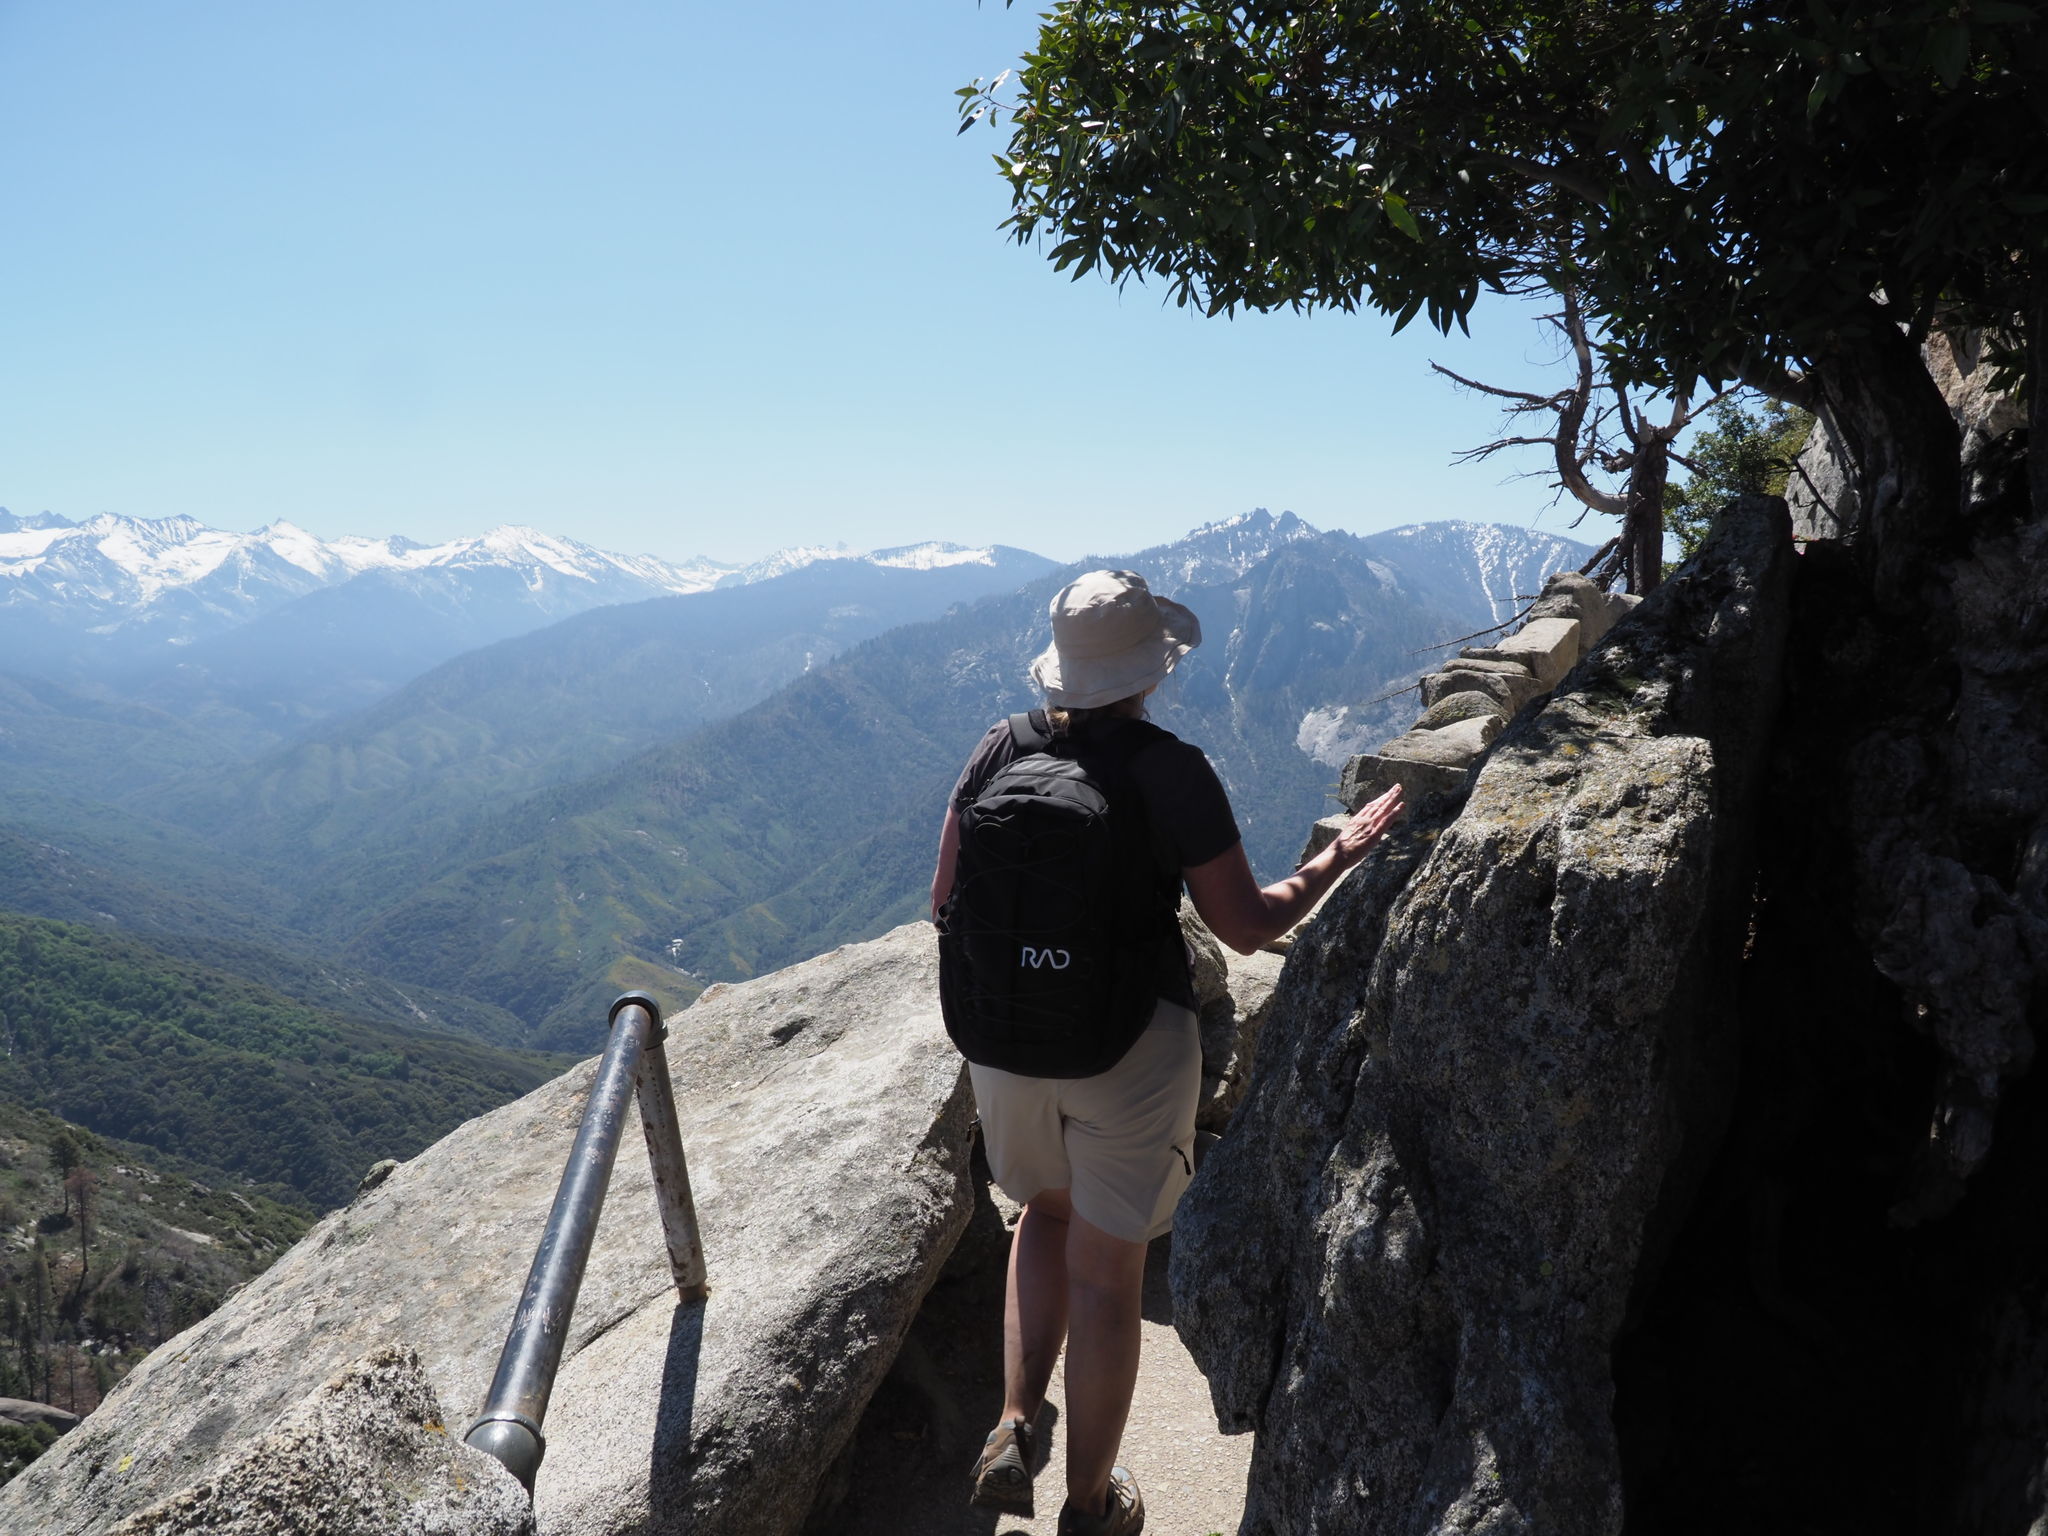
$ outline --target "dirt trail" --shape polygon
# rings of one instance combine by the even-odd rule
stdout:
[[[1006,1516],[968,1507],[969,1468],[1001,1409],[1000,1359],[1002,1287],[1008,1235],[998,1197],[991,1199],[977,1158],[977,1204],[972,1224],[909,1334],[894,1369],[876,1394],[848,1452],[827,1480],[835,1497],[823,1501],[810,1536],[1053,1536],[1064,1495],[1064,1451],[1059,1414],[1064,1382],[1057,1371],[1040,1424],[1042,1447],[1034,1519]],[[1170,1239],[1161,1239],[1148,1254],[1140,1374],[1120,1459],[1132,1469],[1146,1497],[1149,1536],[1234,1536],[1242,1513],[1251,1438],[1217,1433],[1205,1383],[1171,1325],[1165,1271]]]

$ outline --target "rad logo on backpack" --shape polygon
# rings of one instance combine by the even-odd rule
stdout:
[[[1096,1075],[1114,1065],[1149,1023],[1156,1003],[1162,946],[1179,953],[1178,880],[1161,871],[1152,852],[1148,820],[1128,763],[1169,734],[1143,721],[1118,720],[1075,740],[1052,737],[1040,712],[1008,721],[1017,756],[996,771],[961,813],[954,890],[939,913],[941,1001],[948,1033],[969,1062],[1032,1076],[1070,1078]]]

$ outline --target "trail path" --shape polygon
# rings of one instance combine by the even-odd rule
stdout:
[[[1001,1409],[1000,1361],[1002,1288],[1008,1236],[998,1196],[988,1198],[985,1173],[977,1166],[977,1205],[972,1225],[913,1327],[897,1363],[865,1414],[851,1451],[836,1470],[844,1499],[813,1525],[816,1536],[1053,1536],[1064,1493],[1064,1448],[1058,1411],[1065,1387],[1057,1371],[1040,1425],[1043,1446],[1031,1520],[968,1507],[971,1464]],[[1170,1239],[1160,1239],[1148,1254],[1140,1374],[1120,1459],[1131,1468],[1146,1498],[1148,1536],[1235,1536],[1242,1513],[1251,1437],[1224,1437],[1215,1428],[1207,1387],[1172,1326],[1165,1271]]]

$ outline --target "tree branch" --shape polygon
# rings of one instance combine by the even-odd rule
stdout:
[[[1576,292],[1567,286],[1562,291],[1564,307],[1562,323],[1578,366],[1578,381],[1560,410],[1558,436],[1553,440],[1560,480],[1573,496],[1587,506],[1611,515],[1621,516],[1626,510],[1625,500],[1592,486],[1567,444],[1576,445],[1591,395],[1594,376],[1592,357]]]
[[[1556,447],[1556,439],[1548,437],[1507,437],[1470,449],[1461,451],[1453,461],[1461,463],[1482,461],[1505,448],[1523,446],[1543,446]]]
[[[1533,184],[1554,186],[1603,211],[1606,207],[1606,194],[1596,181],[1582,172],[1560,166],[1550,166],[1502,153],[1475,149],[1470,152],[1472,158],[1478,162],[1513,172]]]
[[[1817,389],[1809,379],[1802,375],[1795,375],[1776,365],[1756,360],[1744,362],[1737,373],[1741,383],[1775,400],[1810,411],[1817,409],[1819,398]]]
[[[1495,397],[1519,401],[1531,408],[1557,409],[1568,392],[1560,392],[1549,397],[1490,385],[1466,377],[1431,360],[1430,368],[1466,388]]]

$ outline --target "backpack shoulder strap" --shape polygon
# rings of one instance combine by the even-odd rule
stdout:
[[[1042,711],[1034,710],[1010,715],[1008,721],[1012,740],[1020,756],[1044,751],[1050,744],[1052,738],[1049,726]]]

